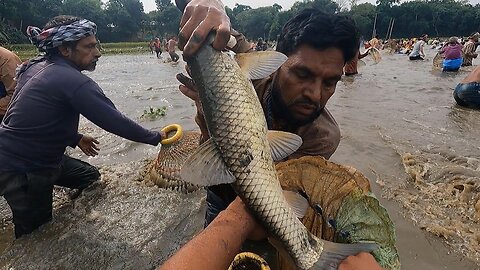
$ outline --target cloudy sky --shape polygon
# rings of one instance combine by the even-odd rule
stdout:
[[[253,8],[264,6],[270,6],[275,3],[277,3],[283,7],[283,9],[288,9],[298,0],[223,0],[224,4],[232,8],[238,3],[251,6]],[[155,0],[139,0],[143,3],[145,12],[148,12],[156,9]],[[358,3],[370,2],[370,3],[374,4],[376,0],[359,0]],[[469,0],[472,4],[476,4],[480,3],[480,0]]]

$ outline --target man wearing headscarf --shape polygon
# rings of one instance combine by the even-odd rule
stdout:
[[[5,114],[10,101],[14,91],[16,83],[14,79],[15,77],[15,71],[18,65],[21,64],[21,61],[17,55],[9,50],[5,48],[0,46],[0,122],[1,122]]]
[[[109,132],[130,140],[156,146],[165,135],[161,132],[147,130],[128,118],[119,111],[92,79],[80,72],[84,70],[93,71],[101,54],[97,48],[96,25],[88,20],[70,16],[59,16],[52,19],[43,29],[28,26],[27,34],[35,46],[44,54],[25,63],[17,69],[17,85],[9,107],[0,128],[0,195],[4,196],[12,210],[16,238],[29,233],[52,219],[52,192],[54,184],[81,190],[88,186],[99,178],[100,174],[97,168],[85,162],[63,155],[67,146],[78,147],[88,156],[96,156],[99,149],[97,140],[89,136],[78,133],[79,115],[81,114],[93,123]]]
[[[46,52],[45,56],[35,58],[21,66],[17,74],[18,84],[10,107],[0,128],[0,195],[5,197],[11,208],[14,216],[15,234],[17,238],[34,230],[52,218],[52,185],[57,184],[80,188],[87,186],[99,177],[98,169],[84,162],[64,156],[63,151],[67,145],[78,146],[88,155],[97,155],[96,140],[86,135],[78,134],[78,118],[80,113],[100,127],[128,139],[155,145],[164,137],[164,133],[145,130],[119,112],[94,81],[79,72],[83,70],[93,70],[100,55],[96,45],[95,33],[97,28],[93,22],[69,16],[57,16],[42,29],[30,27],[28,32],[33,43],[41,50]],[[216,31],[212,46],[219,51],[225,48],[230,39],[230,21],[221,2],[216,0],[188,0],[183,7],[188,11],[183,15],[179,35],[179,47],[185,57],[191,56],[199,49],[211,30]],[[195,23],[187,23],[190,19]]]

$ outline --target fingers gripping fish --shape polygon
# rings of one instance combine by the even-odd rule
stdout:
[[[338,244],[322,240],[312,235],[298,219],[306,210],[308,202],[298,193],[282,191],[279,183],[274,165],[274,160],[280,160],[296,151],[302,143],[301,138],[295,134],[279,131],[268,131],[264,114],[251,80],[267,77],[282,65],[287,57],[280,53],[273,51],[237,54],[234,59],[225,53],[217,51],[210,45],[212,37],[210,41],[203,45],[194,56],[186,60],[199,93],[200,100],[204,113],[210,139],[200,146],[187,160],[181,171],[182,179],[197,185],[206,186],[230,183],[255,216],[267,229],[273,237],[290,256],[299,269],[336,269],[339,262],[350,255],[354,255],[362,251],[371,251],[377,247],[373,243],[350,244]]]

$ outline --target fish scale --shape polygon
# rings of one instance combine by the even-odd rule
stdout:
[[[235,190],[256,216],[276,238],[281,241],[300,269],[309,269],[319,258],[322,251],[322,242],[312,238],[286,202],[280,187],[275,170],[270,148],[266,139],[267,126],[263,111],[251,82],[245,77],[236,63],[227,55],[213,50],[212,46],[203,46],[197,53],[195,57],[187,60],[191,70],[192,76],[199,90],[199,94],[210,135],[219,150],[224,161],[231,173],[235,176],[236,180],[232,185]]]

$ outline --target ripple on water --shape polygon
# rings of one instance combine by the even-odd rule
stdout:
[[[123,165],[107,166],[101,167],[102,179],[84,192],[77,199],[55,207],[53,221],[43,226],[37,231],[16,241],[2,256],[0,269],[36,269],[40,265],[45,269],[76,269],[79,265],[83,269],[152,269],[158,266],[176,250],[202,228],[204,208],[204,192],[199,192],[187,195],[147,186],[135,181],[141,165],[138,161]]]

